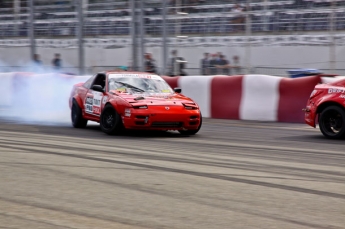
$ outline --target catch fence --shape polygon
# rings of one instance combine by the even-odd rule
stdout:
[[[341,36],[345,29],[345,0],[337,0],[322,1],[314,0],[236,0],[209,1],[193,0],[177,0],[173,1],[143,0],[118,1],[102,0],[51,1],[45,0],[15,0],[5,2],[0,8],[0,48],[4,48],[21,46],[30,47],[32,56],[36,51],[37,47],[63,49],[66,42],[70,40],[78,58],[78,62],[71,67],[78,67],[81,72],[93,71],[94,66],[101,66],[101,63],[86,63],[84,49],[96,47],[106,48],[99,42],[88,42],[87,39],[98,39],[107,44],[116,39],[116,44],[108,45],[106,49],[122,47],[126,44],[130,46],[130,67],[139,70],[145,70],[143,54],[153,47],[160,47],[161,53],[158,68],[163,72],[167,72],[169,67],[169,52],[174,49],[181,50],[187,47],[206,48],[211,46],[228,47],[242,47],[242,68],[246,73],[255,72],[270,72],[267,67],[261,67],[252,57],[251,48],[259,43],[263,46],[286,45],[302,45],[327,46],[329,50],[328,71],[344,73],[341,69],[336,70],[337,66],[341,64],[337,59],[336,47],[345,45],[345,36]],[[188,68],[189,74],[200,74],[200,67],[193,63]],[[283,67],[273,65],[271,71],[282,76],[285,71]],[[290,36],[291,40],[278,40],[284,36]],[[45,40],[44,44],[37,41]],[[188,40],[189,46],[185,44]]]

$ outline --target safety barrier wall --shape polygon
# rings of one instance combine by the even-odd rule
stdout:
[[[173,89],[175,87],[180,87],[183,94],[193,99],[199,104],[203,117],[229,119],[269,121],[288,122],[304,122],[304,114],[301,109],[304,108],[309,97],[316,84],[321,83],[327,83],[342,79],[342,77],[328,78],[329,77],[312,76],[293,79],[264,75],[252,75],[220,76],[209,76],[163,77]],[[0,73],[0,106],[11,106],[19,96],[28,100],[33,101],[44,97],[46,101],[53,101],[52,104],[59,102],[66,103],[73,84],[80,82],[84,82],[91,76],[75,76],[52,73],[43,74],[25,73],[15,72],[17,73]],[[27,83],[29,78],[31,83]]]
[[[267,121],[288,122],[304,122],[304,114],[302,110],[306,105],[308,99],[315,86],[319,83],[328,83],[344,78],[342,77],[334,77],[334,78],[315,76],[311,76],[299,78],[286,78],[264,75],[241,75],[239,76],[199,76],[177,77],[163,77],[172,87],[180,87],[183,94],[195,100],[199,104],[203,117],[230,119]]]

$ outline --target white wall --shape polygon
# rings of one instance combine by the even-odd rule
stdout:
[[[251,59],[250,57],[251,66],[268,66],[281,67],[304,68],[315,68],[324,69],[329,67],[329,47],[323,46],[262,46],[251,48]],[[108,66],[129,65],[131,61],[130,57],[131,51],[130,47],[118,49],[89,48],[85,48],[85,61],[86,66]],[[214,53],[218,52],[222,52],[231,62],[234,55],[238,55],[242,66],[245,65],[245,47],[184,47],[178,49],[179,55],[185,58],[188,62],[188,68],[199,68],[201,59],[204,52]],[[0,66],[7,65],[13,66],[27,64],[30,60],[29,47],[12,47],[10,48],[0,48]],[[39,48],[38,46],[37,51],[41,56],[44,65],[50,65],[55,52],[61,53],[63,61],[65,67],[78,67],[78,49]],[[338,46],[336,49],[336,55],[337,61],[336,68],[340,69],[345,68],[342,63],[345,63],[345,46]],[[152,47],[145,50],[151,52],[156,60],[158,66],[162,66],[162,52],[160,47]]]

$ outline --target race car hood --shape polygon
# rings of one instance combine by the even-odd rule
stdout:
[[[144,93],[132,94],[122,93],[124,94],[119,94],[122,98],[126,100],[130,103],[137,103],[153,105],[172,105],[170,104],[182,105],[182,103],[193,103],[195,102],[191,99],[187,97],[180,94],[174,93]]]

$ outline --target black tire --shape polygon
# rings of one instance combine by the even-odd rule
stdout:
[[[124,130],[124,129],[120,115],[118,114],[111,104],[107,104],[104,108],[101,115],[100,120],[100,125],[103,132],[107,134],[112,135],[119,134],[120,132]]]
[[[85,128],[87,124],[88,120],[87,120],[82,117],[82,111],[78,104],[74,99],[73,101],[71,111],[71,119],[73,127],[78,128]]]
[[[330,106],[326,108],[321,112],[321,113],[319,121],[319,126],[322,133],[325,137],[333,139],[340,139],[345,137],[345,111],[341,107],[335,106]]]
[[[202,125],[202,116],[200,113],[200,124],[197,129],[191,130],[179,130],[179,133],[183,135],[194,135],[199,132],[200,129]]]

